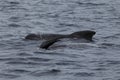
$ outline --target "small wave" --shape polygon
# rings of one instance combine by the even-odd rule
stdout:
[[[17,16],[11,16],[8,20],[12,22],[19,22],[23,20],[23,19]]]
[[[8,24],[8,27],[21,27],[21,25],[14,23],[10,23],[12,24]]]
[[[88,77],[92,76],[90,77],[95,76],[95,73],[82,72],[79,72],[75,74],[75,76],[79,77],[77,76],[82,77]]]
[[[3,12],[8,13],[12,13],[17,10],[17,11],[20,10],[25,10],[27,9],[22,7],[20,2],[16,1],[2,1],[4,2],[0,2],[4,4],[0,4],[1,8],[0,10]]]
[[[3,70],[6,71],[8,73],[13,73],[20,74],[32,72],[24,69],[6,69],[8,70]]]
[[[26,53],[20,53],[16,55],[20,56],[32,56],[32,54]]]
[[[107,39],[109,38],[114,39],[115,37],[115,39],[119,38],[115,35],[111,35],[111,36],[102,37],[102,38]]]
[[[9,3],[13,5],[17,5],[21,3],[18,2],[13,1],[9,2]]]
[[[120,47],[120,45],[119,44],[111,43],[101,43],[100,46],[100,48],[110,48],[119,49]]]
[[[76,24],[70,23],[59,23],[59,26],[62,27],[66,26],[73,27],[79,27],[81,26]]]
[[[72,63],[64,62],[59,62],[54,64],[59,65],[65,65],[63,66],[68,65],[66,66],[70,65],[74,65],[76,63]]]
[[[26,59],[34,61],[46,61],[44,62],[49,61],[51,60],[49,59],[41,58],[35,57],[29,57]]]
[[[107,65],[119,65],[120,63],[120,61],[114,60],[107,60],[106,63],[107,61]]]
[[[0,58],[0,61],[26,61],[28,59],[22,58],[11,58],[7,57],[9,58]]]
[[[55,57],[53,56],[57,57],[60,56],[65,57],[69,57],[74,58],[72,57],[77,58],[78,56],[79,55],[71,54],[67,54],[63,52],[59,51],[61,53],[56,52],[56,49],[55,51],[53,50],[48,50],[45,52],[35,52],[35,54],[43,56],[44,55],[48,56],[49,57]],[[52,58],[55,59],[57,58]]]
[[[12,74],[4,73],[0,73],[0,78],[6,78],[11,79],[21,77],[20,75]]]
[[[33,76],[39,77],[42,76],[54,76],[61,72],[61,70],[57,69],[50,69],[52,70],[40,71],[35,71],[30,74]]]
[[[100,71],[104,71],[109,70],[107,68],[103,67],[99,67],[91,70]]]
[[[10,62],[6,62],[6,64],[19,65],[40,65],[40,63],[34,62],[29,62],[17,61],[8,61]]]
[[[77,2],[77,4],[85,6],[103,6],[108,4],[102,3],[94,3],[88,2],[90,3],[85,2],[87,3],[83,2]]]

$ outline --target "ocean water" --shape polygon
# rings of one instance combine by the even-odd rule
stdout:
[[[0,80],[120,80],[120,0],[0,0]],[[40,49],[39,47],[42,41],[28,41],[24,40],[25,36],[30,33],[51,33],[68,34],[77,31],[81,31],[84,30],[93,30],[97,32],[93,39],[95,41],[90,43],[84,42],[64,40],[55,44],[55,47],[51,48],[48,50]]]

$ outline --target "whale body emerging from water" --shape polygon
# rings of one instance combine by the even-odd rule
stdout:
[[[41,44],[40,47],[41,48],[46,49],[50,48],[48,47],[50,46],[61,39],[66,38],[71,38],[84,39],[90,41],[92,41],[92,39],[96,32],[94,31],[87,30],[83,31],[79,31],[69,34],[64,34],[66,35],[62,34],[41,34],[43,35],[37,34],[29,34],[24,38],[27,40],[47,40]]]

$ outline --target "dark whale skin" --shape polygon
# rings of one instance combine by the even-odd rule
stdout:
[[[64,34],[66,35],[62,34],[29,34],[24,38],[27,40],[48,40],[55,39],[68,38],[83,38],[87,40],[92,40],[93,34],[94,36],[96,32],[94,31],[86,30],[84,31],[78,31],[71,34]]]
[[[44,41],[40,46],[40,48],[44,49],[48,49],[49,47],[50,46],[56,42],[60,40],[58,39],[52,39],[50,40]]]
[[[37,34],[30,34],[25,37],[26,40],[47,40],[43,42],[40,46],[40,48],[45,49],[47,49],[56,42],[63,38],[74,38],[81,39],[85,39],[89,41],[92,41],[93,36],[97,33],[95,31],[85,30],[83,31],[78,31],[71,34],[64,35],[62,34],[41,34],[43,35]]]

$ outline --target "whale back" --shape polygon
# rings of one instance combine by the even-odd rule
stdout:
[[[39,40],[40,39],[40,35],[34,34],[29,34],[24,38],[27,40]]]
[[[58,34],[29,34],[24,38],[27,40],[46,40],[59,39],[68,37],[68,35]]]
[[[47,40],[58,39],[64,38],[68,35],[56,34],[43,34],[42,36],[41,34],[41,39]]]

